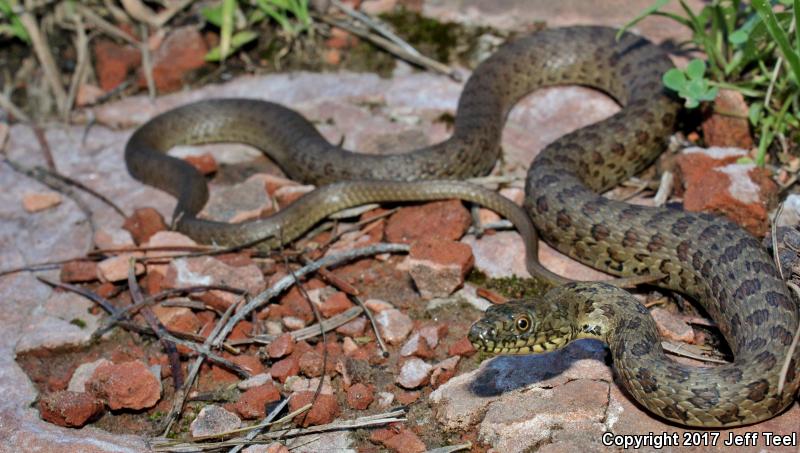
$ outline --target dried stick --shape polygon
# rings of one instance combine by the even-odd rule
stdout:
[[[316,16],[322,21],[331,25],[345,30],[369,41],[385,49],[398,57],[423,67],[448,76],[455,81],[461,81],[461,77],[457,72],[446,65],[423,55],[417,55],[408,52],[403,48],[383,37],[356,27],[346,22],[337,20],[328,16]]]
[[[12,115],[19,121],[27,123],[31,123],[31,119],[18,107],[14,104],[6,94],[0,92],[0,108],[1,108],[7,111]]]
[[[407,252],[410,247],[405,244],[397,244],[379,243],[367,247],[351,250],[322,258],[296,271],[296,276],[300,278],[323,267],[331,266],[357,258],[383,253],[398,252]],[[291,286],[294,280],[292,276],[286,276],[280,280],[269,289],[259,294],[238,311],[227,323],[213,345],[218,346],[232,330],[235,325],[246,317],[253,311],[262,306]]]
[[[114,325],[123,319],[133,315],[138,312],[141,308],[178,294],[188,294],[216,289],[230,292],[242,295],[247,291],[220,285],[207,285],[205,286],[197,286],[186,288],[179,288],[169,289],[148,297],[137,303],[136,302],[114,313],[109,317],[104,320],[102,325],[96,330],[93,336],[99,336],[114,327]]]
[[[139,41],[129,35],[116,26],[101,17],[95,13],[88,7],[76,2],[74,5],[76,9],[84,18],[102,31],[112,36],[137,46],[139,45]]]
[[[119,311],[111,304],[111,302],[95,293],[84,288],[66,283],[55,282],[37,275],[37,279],[48,285],[64,289],[76,293],[89,299],[99,305],[102,309],[111,314],[114,315]]]
[[[149,97],[154,99],[157,95],[153,72],[152,56],[148,44],[148,33],[147,26],[143,24],[140,24],[140,31],[141,41],[139,47],[142,57],[142,69],[147,84]]]
[[[77,51],[77,61],[76,68],[73,74],[69,88],[67,99],[62,112],[62,116],[66,118],[71,110],[76,98],[78,89],[84,82],[89,70],[89,58],[88,39],[86,33],[85,27],[81,18],[81,15],[73,13],[72,18],[75,24],[76,30],[75,46]]]
[[[249,432],[244,438],[245,441],[251,441],[260,434],[266,428],[270,425],[272,421],[283,409],[289,403],[289,398],[285,398],[276,406],[270,412],[261,424],[258,425]],[[233,447],[228,453],[237,453],[245,447],[245,443]]]
[[[183,380],[183,376],[180,364],[180,358],[175,343],[165,337],[168,335],[164,326],[149,307],[143,307],[140,311],[150,327],[155,333],[163,345],[169,360],[173,380],[173,384],[176,391],[182,386]],[[136,261],[134,257],[129,260],[128,273],[128,285],[132,300],[135,304],[141,304],[144,298],[137,280],[135,271]]]
[[[178,415],[182,410],[191,386],[193,385],[206,356],[201,354],[195,360],[190,369],[184,386],[177,391],[170,411],[163,422],[163,436],[167,436],[171,427]],[[203,344],[207,348],[211,345],[221,329],[232,313],[234,308],[237,304],[231,304],[217,323]]]
[[[320,322],[295,331],[289,332],[294,341],[300,341],[315,337],[320,334],[323,329],[326,332],[333,330],[359,316],[364,310],[359,306],[355,306],[330,318],[323,320],[320,328]],[[260,334],[243,340],[231,341],[230,344],[235,345],[239,345],[252,343],[269,344],[277,339],[276,335]]]
[[[18,16],[30,38],[35,53],[43,69],[46,78],[55,98],[59,112],[63,112],[64,108],[66,104],[67,96],[63,86],[60,80],[60,74],[55,63],[53,56],[48,47],[46,40],[42,34],[34,16],[27,9],[23,9]],[[18,0],[11,0],[12,6],[18,6]]]
[[[76,203],[88,210],[88,208],[82,204],[74,193],[70,190],[68,186],[74,187],[96,198],[111,208],[121,216],[126,217],[125,212],[109,199],[103,195],[86,186],[80,182],[71,178],[38,166],[30,168],[16,162],[5,156],[1,159],[14,169],[14,170],[38,181],[57,191],[65,193],[76,201]]]

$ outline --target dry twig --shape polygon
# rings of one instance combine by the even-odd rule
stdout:
[[[366,247],[347,251],[322,258],[296,271],[295,275],[300,278],[321,268],[331,266],[357,258],[383,253],[408,252],[409,246],[405,244],[397,244],[380,243]],[[267,290],[259,294],[238,311],[228,322],[214,343],[216,347],[224,340],[238,322],[244,319],[253,311],[259,308],[291,286],[295,280],[290,276],[286,276],[280,280]]]

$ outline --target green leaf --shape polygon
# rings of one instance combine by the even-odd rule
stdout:
[[[752,0],[752,4],[765,24],[769,33],[777,43],[783,56],[789,65],[796,78],[800,81],[800,56],[790,43],[787,35],[784,29],[780,26],[769,2],[765,0]]]
[[[686,78],[683,72],[676,68],[672,68],[665,73],[662,77],[662,81],[666,87],[676,92],[681,91],[685,87],[686,83]]]
[[[222,22],[220,28],[220,43],[221,59],[223,60],[232,52],[231,43],[233,32],[234,18],[236,10],[236,0],[222,0]]]
[[[706,90],[706,85],[702,79],[690,79],[684,88],[688,98],[689,97],[696,99],[700,99],[705,94]]]
[[[748,34],[746,30],[739,29],[729,35],[729,42],[735,45],[739,45],[745,43],[748,39]]]
[[[752,126],[756,126],[758,124],[761,114],[763,110],[763,103],[759,102],[755,102],[750,105],[748,112],[748,118]]]
[[[685,107],[689,109],[691,109],[695,108],[699,106],[699,102],[695,99],[691,98],[687,98],[685,102]]]
[[[217,27],[221,27],[222,23],[222,3],[217,4],[219,5],[202,8],[201,11],[202,16],[209,22]]]
[[[10,4],[7,1],[3,0],[0,3],[0,18],[8,18],[10,24],[2,24],[2,30],[0,32],[7,33],[27,43],[30,43],[30,37],[27,32],[27,31],[17,15],[14,12]]]
[[[692,59],[688,64],[685,71],[689,79],[702,79],[706,69],[706,66],[704,61],[700,59]]]
[[[231,44],[230,53],[232,53],[239,48],[248,43],[254,40],[258,37],[258,33],[249,30],[245,30],[234,34],[231,39]],[[206,61],[213,62],[220,61],[222,58],[221,46],[217,46],[206,54],[205,59]]]
[[[706,101],[714,101],[716,98],[718,94],[719,89],[716,87],[712,87],[714,88],[707,89],[704,94],[700,97],[699,96],[699,100]]]

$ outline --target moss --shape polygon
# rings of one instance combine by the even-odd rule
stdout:
[[[476,286],[482,287],[498,293],[507,298],[511,299],[515,299],[536,297],[544,293],[552,287],[549,283],[536,277],[532,278],[523,278],[515,276],[499,278],[490,278],[480,271],[474,268],[467,276],[467,281]]]
[[[86,326],[86,322],[79,318],[73,318],[73,319],[69,321],[69,323],[78,327],[82,329],[85,329],[87,325]]]
[[[548,283],[538,278],[522,278],[515,276],[492,279],[488,279],[483,286],[490,290],[495,291],[508,298],[513,299],[531,298],[539,296],[548,290],[553,286]]]
[[[450,61],[451,55],[459,42],[459,37],[462,33],[460,25],[453,23],[443,23],[431,18],[424,17],[417,13],[402,9],[391,13],[381,15],[382,19],[391,24],[398,34],[424,54],[442,62]]]

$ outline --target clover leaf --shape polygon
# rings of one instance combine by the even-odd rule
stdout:
[[[673,68],[666,72],[662,77],[662,81],[666,87],[677,92],[679,96],[685,100],[685,106],[688,108],[696,108],[703,101],[711,101],[715,99],[719,88],[710,86],[709,82],[705,77],[706,66],[703,60],[697,59],[692,59],[684,70]]]

